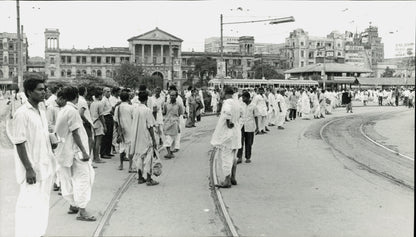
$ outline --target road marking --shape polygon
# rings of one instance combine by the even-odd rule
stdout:
[[[215,154],[216,154],[217,149],[215,147],[211,154],[212,162],[212,168],[211,177],[213,181],[213,189],[215,190],[215,194],[218,200],[220,207],[219,213],[221,213],[225,219],[226,223],[226,227],[228,227],[228,229],[233,237],[237,237],[239,236],[232,221],[224,202],[222,195],[218,188],[214,186],[218,184],[218,180],[216,171],[217,159]]]
[[[364,124],[361,124],[360,127],[360,133],[370,141],[376,145],[385,149],[393,153],[409,160],[414,161],[414,158],[407,156],[391,149],[377,142],[368,136],[364,133],[363,129],[362,129]]]

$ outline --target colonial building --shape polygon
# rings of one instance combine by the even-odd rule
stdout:
[[[18,41],[16,33],[0,33],[0,43],[1,41],[0,50],[0,84],[11,84],[13,77],[17,76],[18,58],[17,43]],[[22,59],[23,65],[23,70],[25,71],[27,63],[28,53],[28,42],[25,34],[23,34],[22,48],[23,55]]]

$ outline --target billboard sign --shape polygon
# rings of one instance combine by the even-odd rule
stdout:
[[[221,78],[225,76],[226,74],[226,63],[224,62],[217,62],[217,74],[219,78]]]
[[[399,43],[401,44],[396,44],[395,51],[395,56],[398,57],[403,57],[414,56],[415,54],[415,43]]]

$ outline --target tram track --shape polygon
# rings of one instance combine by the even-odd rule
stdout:
[[[409,189],[414,190],[414,176],[412,176],[414,168],[414,160],[410,157],[406,156],[383,145],[373,139],[363,131],[363,126],[371,121],[376,120],[388,114],[388,112],[375,115],[371,115],[366,119],[360,116],[337,118],[331,120],[323,125],[319,132],[320,138],[332,148],[335,151],[343,155],[343,157],[355,163],[359,169],[365,170],[375,175],[385,178],[395,184]],[[348,132],[349,140],[344,137],[345,140],[340,141],[336,133],[329,135],[326,131],[331,130],[332,127],[337,127],[332,131],[341,130]],[[355,126],[358,121],[359,126]],[[346,145],[342,145],[343,141]]]

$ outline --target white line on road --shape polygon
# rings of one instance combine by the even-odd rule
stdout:
[[[391,149],[390,149],[387,147],[379,143],[372,139],[364,133],[363,129],[362,129],[364,124],[361,124],[360,127],[360,133],[370,141],[376,145],[385,149],[393,153],[409,160],[414,161],[414,158],[407,156]]]

